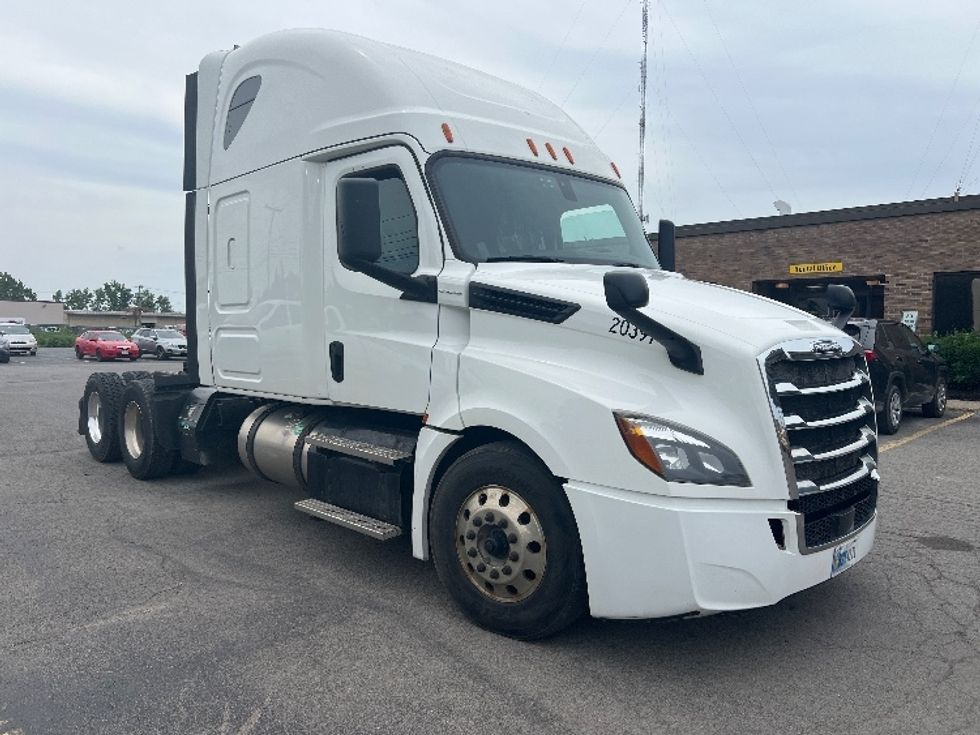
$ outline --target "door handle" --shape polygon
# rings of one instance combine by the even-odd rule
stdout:
[[[342,342],[336,341],[330,343],[329,348],[329,356],[331,375],[334,381],[338,383],[343,382],[344,378],[344,346]]]

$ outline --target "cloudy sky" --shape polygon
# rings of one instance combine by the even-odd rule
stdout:
[[[621,168],[635,196],[641,0],[400,0],[235,2],[170,0],[166,3],[100,0],[77,4],[50,0],[0,0],[0,197],[4,224],[0,238],[0,271],[8,271],[47,298],[54,290],[97,286],[110,279],[146,286],[182,305],[182,81],[205,53],[287,27],[331,27],[441,55],[540,91],[568,110]],[[652,221],[666,216],[681,224],[771,215],[776,198],[789,202],[795,212],[944,196],[980,192],[980,6],[976,2],[888,0],[797,2],[782,0],[651,0],[646,207]]]

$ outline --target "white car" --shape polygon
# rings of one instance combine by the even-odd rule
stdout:
[[[17,353],[35,355],[37,354],[38,343],[34,336],[26,326],[15,324],[0,324],[0,335],[6,338],[9,348],[11,354]]]
[[[6,337],[0,334],[0,363],[9,363],[10,357],[9,344]]]

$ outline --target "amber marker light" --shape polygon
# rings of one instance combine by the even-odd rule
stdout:
[[[617,425],[624,440],[631,454],[642,464],[658,475],[664,478],[664,470],[661,460],[639,426],[628,421],[622,416],[614,414]]]
[[[570,164],[574,165],[575,161],[570,149],[567,146],[562,148],[563,153]]]
[[[611,167],[617,177],[621,179],[621,175],[620,171],[615,163],[616,162],[610,162]]]
[[[550,142],[546,142],[545,147],[549,154],[553,160],[557,160],[557,156],[556,152],[554,148]]]
[[[527,138],[526,141],[531,152],[535,157],[539,156],[538,148],[534,142],[531,138]]]
[[[453,133],[448,123],[444,122],[441,126],[442,131],[444,136],[448,143],[453,143],[454,139]]]

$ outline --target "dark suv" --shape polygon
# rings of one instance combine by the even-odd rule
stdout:
[[[851,319],[844,328],[845,332],[863,344],[870,372],[878,420],[878,428],[881,433],[892,434],[897,431],[905,408],[921,408],[924,416],[939,417],[943,415],[946,405],[947,366],[944,360],[936,355],[905,325],[896,321],[868,319]]]

